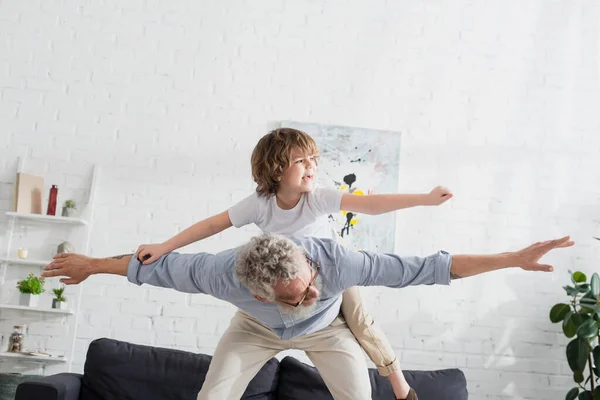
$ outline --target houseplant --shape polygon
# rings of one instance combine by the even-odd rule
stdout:
[[[44,286],[45,281],[43,277],[38,277],[31,273],[26,278],[22,280],[17,282],[17,287],[20,292],[20,299],[19,304],[25,306],[34,307],[38,305],[39,299],[39,295],[45,291]]]
[[[596,400],[600,399],[600,388],[597,383],[600,376],[600,331],[599,327],[600,315],[600,277],[596,272],[592,276],[588,284],[586,274],[579,271],[574,272],[570,271],[572,284],[563,287],[570,298],[568,302],[555,304],[551,309],[549,315],[551,322],[556,323],[562,322],[562,330],[566,337],[571,339],[566,348],[566,357],[573,374],[573,378],[577,386],[573,387],[566,395],[565,400]]]
[[[62,216],[67,217],[71,217],[75,216],[76,210],[76,204],[74,200],[66,200],[64,203],[62,211]]]
[[[64,287],[62,288],[57,288],[53,289],[53,294],[54,292],[55,297],[52,302],[52,308],[55,309],[66,309],[67,304],[66,301],[67,301],[65,297],[64,296],[64,292],[65,288]]]

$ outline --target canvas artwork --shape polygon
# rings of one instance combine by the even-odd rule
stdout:
[[[316,140],[321,155],[318,168],[317,181],[318,185],[336,188],[342,191],[359,195],[367,194],[371,191],[382,194],[397,193],[400,155],[400,133],[389,131],[288,121],[283,121],[280,126],[298,129],[310,134]],[[365,215],[344,211],[329,216],[329,221],[347,245],[354,249],[382,252],[394,252],[396,218],[394,212],[378,215]]]

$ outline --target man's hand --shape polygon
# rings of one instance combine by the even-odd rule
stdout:
[[[557,248],[563,248],[573,246],[574,242],[570,240],[570,236],[566,236],[558,239],[535,243],[521,250],[497,254],[483,255],[453,255],[450,273],[451,279],[458,279],[506,268],[518,267],[528,271],[537,271],[550,272],[555,269],[550,265],[537,263],[541,258],[550,251]]]
[[[425,197],[425,205],[429,205],[434,206],[440,205],[452,198],[453,196],[452,192],[446,188],[441,186],[437,186],[429,193]]]
[[[91,275],[95,258],[93,259],[84,255],[71,253],[62,253],[54,256],[53,261],[44,267],[44,272],[40,275],[45,278],[49,277],[66,276],[67,278],[60,279],[61,283],[68,285],[81,283]]]
[[[565,237],[558,239],[535,243],[521,250],[514,252],[514,259],[517,266],[525,270],[532,271],[544,271],[549,272],[553,271],[553,266],[546,264],[539,264],[538,261],[552,249],[559,248],[569,247],[574,245],[574,241],[570,240],[570,236],[565,236]]]

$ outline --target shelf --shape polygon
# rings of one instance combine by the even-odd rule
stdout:
[[[26,259],[13,258],[2,261],[5,263],[16,265],[38,266],[45,266],[51,263],[51,261],[49,260],[44,260]]]
[[[41,308],[24,306],[20,305],[4,304],[0,304],[0,309],[6,309],[21,310],[35,312],[62,314],[71,315],[75,313],[71,310],[66,310],[47,308]]]
[[[25,360],[39,362],[58,362],[63,363],[67,361],[64,357],[50,356],[46,356],[32,355],[15,353],[3,352],[0,354],[0,358],[16,359],[21,360]]]
[[[37,214],[25,213],[10,212],[6,212],[6,215],[11,217],[24,219],[41,222],[77,225],[87,225],[87,221],[79,218],[57,216]]]

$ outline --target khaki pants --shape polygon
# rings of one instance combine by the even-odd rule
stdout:
[[[282,340],[269,329],[252,317],[239,310],[234,316],[228,328],[218,343],[203,385],[198,395],[197,400],[227,400],[240,399],[250,382],[266,362],[281,351],[291,349],[304,350],[319,372],[335,400],[371,400],[371,388],[366,361],[358,343],[342,317],[338,317],[327,327],[313,334],[297,337],[290,340]]]
[[[389,375],[394,371],[400,369],[400,364],[395,355],[393,350],[386,337],[377,324],[376,324],[364,305],[358,287],[352,287],[343,292],[341,311],[346,321],[348,326],[367,355],[376,366],[380,375],[385,376]]]

